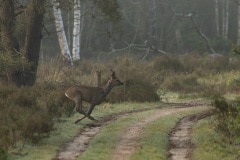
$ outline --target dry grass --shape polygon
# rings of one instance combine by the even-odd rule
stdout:
[[[106,83],[111,74],[111,69],[115,70],[118,78],[124,82],[124,86],[114,88],[106,100],[110,103],[128,101],[140,102],[151,101],[157,101],[162,98],[156,93],[176,92],[182,96],[189,94],[204,97],[211,97],[218,94],[222,95],[226,93],[235,93],[239,91],[239,86],[240,80],[239,71],[240,63],[239,59],[228,59],[228,57],[224,57],[217,59],[211,59],[206,56],[202,56],[198,54],[190,54],[192,55],[178,56],[175,55],[171,56],[159,56],[147,61],[143,61],[127,56],[117,57],[108,61],[85,60],[81,62],[73,67],[63,65],[59,60],[54,60],[48,63],[39,66],[37,82],[35,86],[26,88],[18,88],[12,85],[1,84],[0,103],[1,108],[0,113],[0,152],[4,153],[18,141],[29,140],[29,138],[35,142],[48,135],[53,128],[56,120],[60,117],[73,114],[73,104],[64,97],[64,90],[70,86],[80,84],[95,86],[96,82],[94,77],[95,71],[101,71],[102,75],[102,84]],[[36,128],[28,123],[34,122]],[[33,116],[37,117],[33,122],[32,118]]]

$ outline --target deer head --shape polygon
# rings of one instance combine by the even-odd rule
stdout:
[[[118,86],[123,85],[123,81],[122,83],[116,76],[115,72],[112,70],[111,69],[112,73],[110,80],[108,81],[108,85],[111,86]]]

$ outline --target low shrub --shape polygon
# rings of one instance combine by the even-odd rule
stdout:
[[[174,56],[162,55],[164,56],[159,56],[155,58],[153,62],[153,66],[154,70],[155,70],[159,72],[177,72],[184,71],[185,69],[181,62],[179,60],[177,56],[176,57]]]
[[[3,160],[7,160],[7,155],[6,150],[5,150],[0,147],[0,159]]]
[[[72,115],[74,106],[74,102],[69,100],[64,94],[64,90],[63,89],[59,89],[50,92],[47,97],[44,97],[44,101],[46,102],[46,107],[48,112],[51,116],[52,117],[58,118],[64,116],[68,116]]]
[[[45,111],[43,109],[42,111],[34,112],[29,114],[26,118],[25,122],[22,127],[21,132],[22,130],[22,137],[23,135],[24,139],[31,140],[31,142],[36,143],[44,137],[48,136],[50,132],[53,128],[53,124],[54,124],[51,118],[52,117],[48,115],[50,114]]]
[[[41,84],[37,84],[33,87],[25,87],[19,88],[15,86],[11,85],[1,86],[0,103],[0,153],[7,153],[8,149],[18,142],[23,141],[30,141],[35,144],[43,138],[47,136],[54,127],[54,120],[64,115],[69,115],[72,113],[73,109],[69,106],[69,102],[63,93],[64,87],[59,86],[56,84],[43,83]]]
[[[39,66],[37,82],[33,87],[25,87],[19,88],[1,80],[0,87],[0,159],[5,156],[9,147],[13,146],[16,142],[30,140],[36,143],[49,134],[54,127],[54,122],[60,117],[65,116],[69,116],[73,113],[74,103],[65,97],[64,92],[67,88],[73,85],[83,85],[96,86],[94,75],[95,71],[101,71],[102,75],[102,85],[104,85],[110,77],[111,73],[111,69],[115,70],[117,76],[124,84],[123,86],[115,87],[106,98],[111,102],[134,101],[142,102],[145,101],[157,101],[162,98],[157,93],[157,92],[163,95],[168,92],[177,92],[181,94],[181,97],[195,97],[199,96],[210,97],[214,95],[222,95],[227,92],[238,91],[240,82],[237,70],[239,69],[239,60],[228,61],[228,57],[222,57],[215,59],[210,59],[199,54],[190,55],[183,55],[185,56],[167,55],[157,56],[150,60],[143,61],[127,56],[122,55],[113,59],[100,61],[94,60],[85,60],[80,62],[73,67],[65,66],[57,62],[46,64]],[[237,102],[225,103],[220,99],[216,99],[216,105],[221,116],[217,120],[217,128],[230,137],[231,141],[240,133],[237,122],[239,122],[239,110]],[[221,103],[227,108],[227,110],[221,110]],[[0,68],[0,72],[3,73],[4,69]],[[231,70],[232,74],[226,73]]]
[[[190,93],[201,92],[202,88],[201,84],[198,83],[198,78],[197,76],[192,74],[188,75],[182,74],[183,75],[178,75],[169,77],[165,79],[163,83],[161,84],[160,88],[164,89],[163,90],[175,92]]]
[[[215,97],[213,103],[218,113],[215,117],[216,127],[217,131],[220,131],[224,136],[225,137],[224,140],[225,141],[228,143],[240,144],[240,103],[240,99],[239,99],[232,101],[227,101],[225,98],[221,97]]]
[[[155,87],[149,83],[148,82],[137,79],[129,79],[124,82],[126,86],[115,88],[109,96],[109,100],[112,102],[131,101],[141,102],[152,101],[159,101],[159,96],[157,95]]]

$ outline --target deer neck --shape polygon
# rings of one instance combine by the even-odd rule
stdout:
[[[114,86],[109,84],[108,82],[102,89],[103,89],[103,90],[104,95],[102,96],[107,96]]]

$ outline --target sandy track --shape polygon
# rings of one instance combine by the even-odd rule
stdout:
[[[74,139],[63,146],[58,152],[56,156],[53,160],[73,160],[80,156],[87,148],[89,143],[102,128],[112,122],[121,117],[126,116],[139,112],[143,112],[149,110],[156,110],[153,115],[150,116],[152,117],[147,117],[138,122],[134,124],[129,128],[127,130],[124,135],[121,136],[119,142],[116,146],[113,154],[112,159],[117,160],[124,159],[124,160],[128,159],[130,155],[134,153],[135,149],[138,145],[141,136],[141,132],[144,127],[148,125],[148,123],[149,123],[159,118],[169,115],[177,113],[182,111],[189,110],[194,106],[201,106],[206,104],[191,103],[187,104],[185,103],[183,104],[179,104],[178,107],[172,107],[161,109],[153,108],[149,109],[137,110],[130,112],[126,112],[113,115],[104,117],[102,118],[97,122],[86,125]]]
[[[153,109],[153,108],[149,109],[145,109],[132,111],[128,112],[124,112],[117,114],[112,115],[101,118],[99,121],[94,123],[88,124],[81,129],[78,135],[74,137],[74,139],[63,146],[58,152],[55,158],[52,159],[55,160],[72,160],[76,159],[76,157],[80,156],[87,148],[89,143],[102,128],[112,122],[121,117],[129,115],[134,113],[141,112]]]
[[[149,117],[147,117],[144,119],[132,125],[131,127],[127,128],[126,132],[120,137],[120,140],[116,146],[113,155],[112,160],[127,160],[134,152],[137,147],[138,147],[139,141],[141,137],[141,132],[143,129],[145,127],[150,123],[162,117],[173,114],[183,111],[189,110],[191,108],[168,108],[166,109],[156,110],[156,112]]]
[[[191,142],[191,138],[192,128],[197,121],[206,117],[213,115],[214,112],[212,110],[208,110],[210,111],[207,111],[191,115],[185,117],[178,122],[172,131],[169,137],[169,149],[168,154],[169,152],[168,160],[191,160],[192,154],[194,147],[193,143]]]

